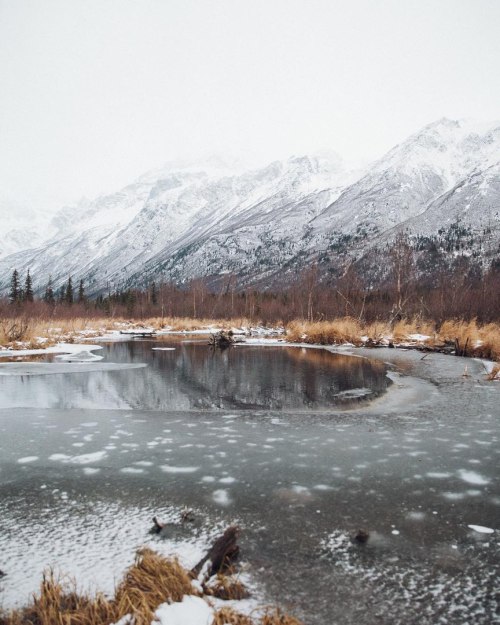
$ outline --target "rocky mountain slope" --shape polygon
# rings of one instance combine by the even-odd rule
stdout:
[[[449,242],[457,235],[466,253],[476,253],[488,257],[498,253],[500,241],[500,125],[479,126],[470,122],[442,119],[423,128],[361,172],[349,170],[337,154],[295,157],[249,171],[224,162],[174,163],[145,175],[116,194],[79,203],[58,213],[50,225],[51,234],[42,244],[23,250],[0,259],[0,284],[5,290],[13,268],[23,272],[29,267],[40,288],[51,274],[57,284],[71,276],[85,279],[89,292],[147,284],[153,280],[185,281],[202,276],[214,280],[231,273],[244,283],[269,284],[283,278],[285,272],[295,273],[311,259],[333,263],[354,256],[359,257],[375,246],[383,246],[401,230],[416,238],[426,237]]]

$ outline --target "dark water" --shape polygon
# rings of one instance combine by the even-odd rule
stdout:
[[[418,396],[389,405],[399,386],[411,385],[411,378],[400,377],[386,395],[385,364],[314,350],[244,347],[213,355],[203,344],[176,344],[176,351],[152,352],[152,341],[108,345],[104,362],[149,362],[147,369],[0,379],[3,405],[17,393],[26,407],[0,409],[0,568],[9,573],[0,583],[0,597],[7,605],[23,599],[37,584],[42,566],[55,563],[84,581],[111,590],[110,569],[117,577],[130,560],[133,549],[148,541],[167,551],[181,543],[183,553],[206,538],[210,528],[236,521],[243,526],[242,551],[251,575],[268,601],[280,602],[311,625],[340,624],[499,623],[500,524],[499,445],[500,431],[499,386],[484,382],[479,363],[469,362],[470,378],[462,377],[463,361],[449,357],[421,358],[419,354],[376,353],[395,360],[398,368],[422,381]],[[151,538],[148,531],[153,513],[174,521],[185,504],[196,511],[194,525],[170,524],[162,536]],[[380,396],[375,403],[344,403],[346,392],[365,388]],[[359,528],[370,530],[370,541],[363,547],[352,544],[350,534]],[[494,533],[478,533],[469,524],[495,529]]]
[[[137,341],[109,344],[95,354],[104,357],[102,362],[135,363],[147,363],[147,368],[116,371],[102,371],[44,376],[24,376],[0,377],[0,407],[27,406],[58,408],[130,408],[146,410],[232,409],[271,410],[291,409],[295,410],[326,409],[335,406],[355,405],[383,394],[390,383],[385,374],[386,368],[381,363],[330,353],[324,350],[297,348],[239,346],[224,351],[209,349],[206,340],[189,342]]]

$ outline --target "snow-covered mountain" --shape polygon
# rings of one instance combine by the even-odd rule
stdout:
[[[401,230],[416,236],[441,236],[458,225],[469,236],[470,244],[484,254],[496,254],[500,240],[500,124],[478,125],[470,122],[442,119],[423,128],[362,171],[351,171],[337,154],[295,157],[247,171],[240,164],[215,158],[195,162],[173,163],[147,174],[115,194],[80,203],[59,212],[50,224],[50,236],[41,244],[29,237],[32,247],[0,259],[0,285],[5,288],[14,267],[22,272],[29,268],[40,287],[51,273],[56,282],[66,280],[69,275],[87,280],[88,291],[147,284],[154,279],[183,281],[202,276],[215,279],[230,273],[249,283],[269,283],[285,272],[298,270],[310,259],[327,259],[334,264],[337,258],[363,254],[373,246],[383,244]]]
[[[1,232],[0,243],[0,259],[21,250],[40,245],[54,233],[54,230],[43,211],[38,211],[22,202],[13,198],[9,195],[4,194],[0,196]]]

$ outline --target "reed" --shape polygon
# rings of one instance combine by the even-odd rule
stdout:
[[[27,606],[8,612],[0,612],[0,625],[110,625],[129,615],[134,625],[151,625],[155,620],[155,611],[163,603],[180,602],[185,595],[201,596],[192,583],[192,575],[180,565],[177,559],[163,557],[147,547],[137,551],[135,562],[128,568],[116,589],[113,597],[109,598],[100,593],[92,595],[78,591],[73,579],[56,577],[53,571],[48,571],[43,577],[39,593],[35,594]],[[299,621],[283,614],[278,609],[266,611],[258,620],[242,614],[228,606],[214,611],[213,625],[302,625]],[[218,591],[222,588],[228,599],[240,599],[248,595],[242,583],[231,577],[218,574],[213,589],[205,597],[209,603],[211,596],[221,597]]]
[[[357,345],[361,345],[362,327],[358,320],[348,317],[326,321],[311,322],[299,321],[293,321],[287,324],[286,329],[286,333],[287,339],[291,342],[298,342],[324,345],[333,344],[342,344],[348,342]]]

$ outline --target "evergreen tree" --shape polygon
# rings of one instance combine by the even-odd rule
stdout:
[[[153,281],[151,285],[151,291],[150,295],[151,297],[151,301],[152,305],[156,305],[158,302],[158,297],[157,288],[155,282]]]
[[[11,303],[15,304],[20,302],[22,293],[20,286],[19,279],[19,274],[17,270],[18,269],[14,269],[11,279],[11,284],[10,288],[9,297]]]
[[[23,296],[23,301],[28,302],[33,302],[34,298],[33,290],[32,285],[32,279],[30,274],[30,270],[28,269],[25,282],[25,286]]]
[[[132,290],[128,289],[126,293],[126,299],[125,299],[127,314],[129,316],[133,316],[135,304],[136,299],[135,294]]]
[[[85,301],[85,292],[83,279],[81,279],[79,283],[78,296],[78,303],[84,303]]]
[[[66,285],[63,284],[60,288],[58,294],[58,299],[59,303],[64,303],[66,300]]]
[[[49,278],[45,292],[44,298],[43,298],[46,303],[52,306],[55,302],[55,297],[53,287],[52,278],[50,275]]]
[[[65,300],[68,305],[72,305],[74,300],[74,295],[73,290],[72,279],[70,275],[66,286],[65,299]]]

